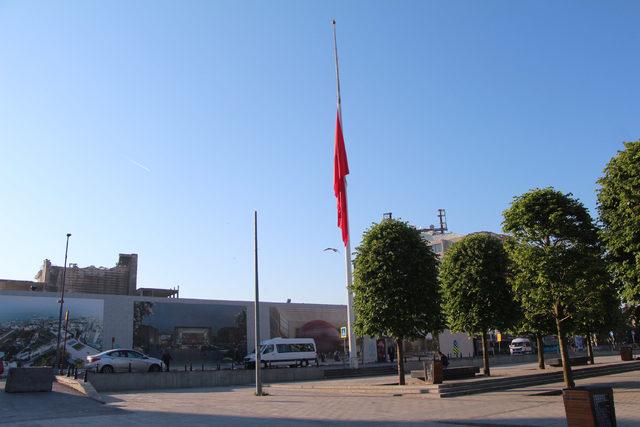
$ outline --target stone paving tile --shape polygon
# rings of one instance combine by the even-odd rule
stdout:
[[[369,394],[358,390],[349,392],[347,385],[385,383],[389,378],[374,379],[331,380],[335,387],[327,389],[266,387],[269,396],[255,397],[251,388],[192,389],[103,394],[108,404],[103,405],[75,395],[59,393],[25,395],[23,401],[12,396],[9,400],[0,393],[0,421],[20,426],[128,426],[199,425],[230,426],[323,426],[334,425],[357,426],[444,426],[448,425],[491,426],[566,426],[562,397],[538,394],[562,388],[560,383],[462,397],[441,399],[418,394],[406,394],[401,396]],[[596,384],[614,384],[618,425],[625,427],[640,424],[640,371],[579,380],[577,385]],[[14,405],[13,412],[5,410],[9,401]]]

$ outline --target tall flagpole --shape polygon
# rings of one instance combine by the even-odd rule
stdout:
[[[358,368],[358,363],[356,337],[353,330],[353,326],[355,322],[355,315],[353,305],[352,283],[353,279],[352,274],[352,267],[348,213],[346,216],[347,240],[345,244],[346,285],[348,294],[347,315],[347,325],[349,345],[349,362],[351,368]],[[338,116],[342,127],[340,86],[338,57],[336,32],[336,21],[333,19],[334,56],[335,56],[336,79],[337,89],[337,102]],[[345,202],[347,199],[347,184],[346,177],[344,177],[345,191]]]

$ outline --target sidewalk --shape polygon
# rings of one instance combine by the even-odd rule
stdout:
[[[360,378],[294,383],[289,387],[271,386],[265,388],[269,396],[255,397],[253,387],[239,387],[168,390],[102,394],[106,404],[102,405],[92,400],[62,389],[49,393],[13,395],[0,392],[0,426],[4,423],[20,426],[93,426],[102,427],[139,425],[238,426],[375,426],[511,426],[566,426],[562,396],[556,393],[564,386],[559,383],[445,399],[436,399],[417,393],[370,393],[359,391],[395,380],[395,375],[376,378]],[[625,427],[640,425],[640,370],[626,373],[579,380],[578,385],[613,385],[618,426]],[[518,372],[530,372],[533,367],[523,366],[519,368],[495,368],[496,375],[512,375]],[[310,388],[314,384],[332,386],[328,388]],[[602,364],[612,361],[603,358],[597,361]]]

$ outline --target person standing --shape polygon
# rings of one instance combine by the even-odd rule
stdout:
[[[168,350],[169,349],[165,349],[163,353],[161,358],[165,366],[166,371],[169,372],[170,370],[170,364],[173,359],[171,355]]]
[[[445,355],[440,351],[438,351],[438,354],[443,366],[443,368],[445,368],[449,365],[449,361],[447,356]]]

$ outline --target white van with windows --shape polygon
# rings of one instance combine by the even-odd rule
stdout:
[[[260,358],[263,368],[279,365],[286,365],[294,367],[301,366],[307,366],[312,362],[318,364],[315,341],[311,338],[275,338],[262,341],[260,347]],[[245,368],[250,369],[255,369],[256,356],[255,352],[247,355],[244,359]]]
[[[533,353],[531,343],[529,339],[525,338],[514,338],[509,346],[510,354],[513,355],[520,355],[531,354]]]

